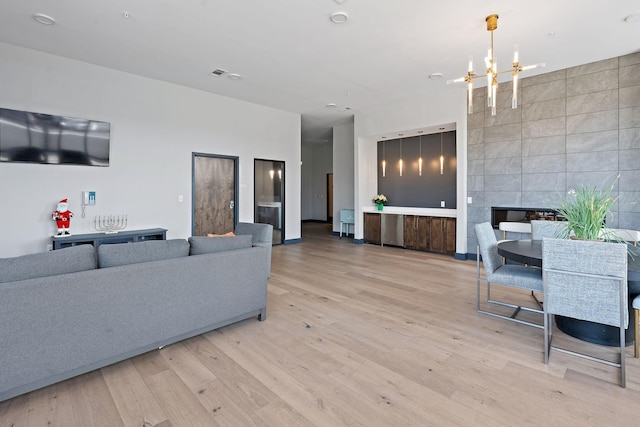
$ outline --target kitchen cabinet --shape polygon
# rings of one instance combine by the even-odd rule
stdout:
[[[364,213],[364,242],[367,243],[377,244],[381,244],[381,214],[375,213]]]
[[[383,241],[384,227],[382,223],[382,217],[395,223],[397,219],[401,219],[400,223],[403,229],[403,236],[402,243],[392,243],[407,249],[455,255],[456,247],[456,219],[449,217],[439,217],[420,215],[382,214],[364,212],[364,242],[375,244],[388,244]]]

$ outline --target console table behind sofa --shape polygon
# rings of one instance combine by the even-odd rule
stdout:
[[[102,233],[80,234],[60,237],[56,236],[53,237],[53,250],[84,244],[91,244],[96,248],[101,244],[124,243],[139,242],[149,240],[166,240],[166,229],[158,228],[152,229],[120,231],[116,233]]]

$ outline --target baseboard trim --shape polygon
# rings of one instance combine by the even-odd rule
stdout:
[[[284,245],[288,245],[302,243],[302,239],[301,238],[298,238],[294,239],[287,239],[284,241]]]

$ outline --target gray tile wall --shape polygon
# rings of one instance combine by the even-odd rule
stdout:
[[[554,208],[569,189],[582,185],[604,188],[614,184],[615,196],[619,196],[619,200],[608,220],[610,227],[640,230],[640,52],[624,56],[521,79],[519,107],[511,110],[511,82],[499,84],[497,116],[492,116],[486,106],[486,88],[477,88],[474,92],[474,113],[468,117],[468,194],[474,202],[468,206],[467,241],[468,253],[475,253],[477,242],[474,229],[476,223],[490,221],[492,206]]]

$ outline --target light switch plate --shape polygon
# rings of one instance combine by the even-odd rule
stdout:
[[[441,202],[441,208],[445,208],[445,202],[443,199]]]

